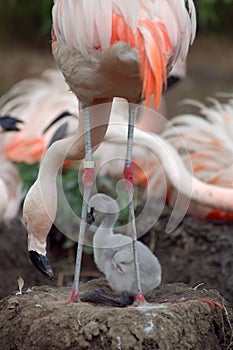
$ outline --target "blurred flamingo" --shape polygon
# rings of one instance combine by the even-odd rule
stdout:
[[[233,148],[232,138],[233,134],[233,100],[230,95],[227,103],[219,103],[216,99],[208,98],[212,105],[208,106],[196,101],[188,100],[184,102],[200,109],[200,115],[186,114],[175,117],[166,123],[163,131],[160,135],[177,153],[179,160],[179,170],[183,180],[192,185],[191,202],[188,208],[188,213],[199,219],[208,219],[224,221],[233,221],[232,182],[233,170],[232,166]],[[162,163],[151,135],[144,136],[147,141],[147,146],[141,142],[141,131],[137,130],[134,139],[136,144],[133,152],[134,175],[135,182],[145,188],[145,196],[165,199],[170,206],[178,205],[182,206],[182,195],[184,200],[189,194],[174,181],[173,174],[165,169]],[[104,175],[108,174],[120,177],[120,173],[116,171],[116,160],[122,162],[122,152],[124,140],[123,131],[112,126],[106,136],[106,144],[102,144],[100,149],[96,152],[96,156],[99,160],[99,174]],[[121,101],[121,105],[116,106],[111,116],[112,125],[119,119],[118,112],[123,116],[127,114],[125,102]],[[105,151],[107,147],[111,147],[111,156],[107,155]],[[180,203],[176,203],[178,191],[180,195]],[[126,122],[126,118],[122,118],[122,125]],[[164,175],[167,183],[164,185]]]
[[[0,117],[0,132],[1,136],[0,145],[0,221],[15,218],[19,212],[20,205],[22,200],[21,193],[22,187],[22,183],[18,172],[15,166],[8,160],[4,157],[2,147],[2,140],[4,139],[4,135],[8,135],[11,130],[13,136],[15,135],[15,131],[19,131],[20,129],[18,125],[22,123],[22,121],[16,118],[7,115],[3,115],[5,116]]]
[[[49,148],[43,160],[37,180],[29,192],[24,204],[24,217],[29,236],[29,254],[33,263],[48,277],[52,277],[52,271],[49,264],[46,252],[46,239],[56,213],[56,195],[55,178],[62,159],[82,159],[85,154],[84,171],[83,176],[84,196],[75,271],[75,278],[71,296],[67,302],[79,300],[79,282],[82,251],[88,204],[92,185],[94,181],[94,163],[92,157],[92,148],[97,146],[102,142],[107,130],[112,101],[115,96],[126,98],[128,102],[138,104],[145,98],[148,107],[152,95],[154,95],[154,106],[158,109],[163,88],[167,80],[167,74],[172,68],[178,57],[185,59],[190,45],[194,39],[196,25],[195,10],[193,0],[134,0],[130,2],[109,0],[55,0],[52,14],[53,18],[52,43],[53,55],[68,84],[81,103],[79,127],[74,138],[56,142]],[[132,227],[133,247],[138,294],[136,298],[136,302],[145,302],[141,290],[136,243],[137,238],[133,205],[132,146],[136,107],[130,103],[128,142],[124,173],[126,188],[129,200],[129,208]],[[49,189],[45,194],[41,189],[45,186]]]
[[[1,154],[0,157],[0,220],[3,220],[15,218],[19,214],[19,210],[22,199],[21,193],[22,191],[22,182],[16,167]]]
[[[77,100],[70,91],[61,74],[57,74],[57,69],[48,69],[42,73],[40,77],[23,80],[17,83],[7,92],[0,98],[0,113],[5,119],[0,118],[0,126],[4,121],[4,125],[13,127],[14,122],[22,122],[19,132],[16,134],[12,132],[8,132],[1,136],[1,143],[3,148],[3,152],[6,158],[15,162],[23,162],[30,164],[40,161],[42,156],[52,140],[51,140],[59,129],[62,123],[64,127],[65,116],[76,115],[78,104]],[[63,116],[63,122],[58,121],[47,130],[46,129],[52,121],[61,115]],[[78,125],[74,118],[69,118],[69,123],[74,128]],[[57,96],[60,96],[58,101]]]
[[[61,135],[60,124],[59,119],[55,126],[51,126],[47,132],[46,129],[49,123],[63,115],[63,121],[62,125],[64,131],[65,116],[73,115],[77,109],[77,100],[72,93],[68,91],[68,87],[64,80],[63,76],[55,69],[49,69],[44,72],[41,77],[32,79],[26,79],[17,83],[7,92],[0,99],[0,131],[1,135],[0,150],[0,170],[0,220],[14,217],[18,214],[23,195],[21,194],[22,185],[19,173],[13,162],[24,162],[29,164],[39,162],[44,152],[51,142],[58,136],[59,130]],[[69,118],[69,127],[76,127],[77,123],[77,118]]]
[[[216,203],[208,206],[198,203],[191,202],[189,208],[189,213],[193,216],[197,218],[229,221],[233,221],[233,203],[224,209],[221,204],[225,199],[226,194],[223,193],[228,191],[228,197],[233,191],[233,168],[232,164],[233,154],[233,99],[232,97],[225,103],[219,103],[215,98],[208,98],[212,105],[208,106],[196,101],[188,100],[186,102],[199,108],[201,115],[187,114],[178,116],[174,118],[168,123],[161,135],[178,151],[183,162],[190,173],[203,182],[207,184],[212,185],[216,188],[222,188],[222,195],[220,190]],[[155,179],[154,173],[150,178],[150,188],[149,192],[154,194],[159,190],[160,184],[157,176],[157,185]],[[173,186],[168,185],[167,200],[173,206],[176,195],[176,191]],[[156,175],[159,176],[159,171]]]

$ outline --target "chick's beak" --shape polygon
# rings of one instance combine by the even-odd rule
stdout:
[[[92,225],[93,223],[94,222],[95,222],[94,212],[94,208],[92,206],[90,210],[90,211],[87,216],[87,224]]]

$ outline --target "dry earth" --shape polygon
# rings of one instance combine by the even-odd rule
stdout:
[[[70,288],[36,287],[22,295],[12,296],[0,300],[0,328],[2,349],[28,349],[32,350],[59,349],[107,349],[137,349],[141,349],[212,350],[229,349],[232,341],[232,331],[230,323],[232,319],[232,312],[223,304],[224,302],[216,291],[198,291],[180,283],[170,285],[162,285],[147,297],[149,304],[142,307],[132,307],[122,308],[85,302],[58,307],[51,304],[55,301],[67,298],[70,292]],[[100,279],[82,286],[82,292],[91,288],[101,287],[109,292],[108,288],[104,280]]]
[[[48,286],[42,286],[47,283],[29,263],[26,250],[26,231],[18,220],[0,226],[0,246],[1,264],[0,279],[1,283],[0,290],[1,296],[5,296],[0,303],[0,330],[2,349],[134,349],[169,349],[184,350],[232,349],[232,328],[233,324],[232,313],[233,299],[232,295],[233,279],[233,246],[232,225],[203,222],[187,217],[173,233],[165,233],[165,228],[171,211],[166,207],[158,222],[142,239],[154,250],[163,267],[163,284],[148,296],[147,301],[153,305],[143,309],[129,307],[124,309],[96,300],[90,303],[88,299],[80,304],[74,304],[58,308],[51,305],[52,301],[62,300],[69,295],[71,287],[56,287],[62,270],[62,261],[65,257],[63,250],[55,245],[49,252],[52,263],[56,266],[55,271],[57,279]],[[104,279],[94,279],[82,285],[81,292],[102,287],[107,293],[111,293]],[[82,270],[82,280],[86,280],[88,270],[93,275],[97,274],[90,255],[85,255]],[[16,281],[19,276],[23,277],[25,283],[23,295],[14,295],[17,285]],[[146,220],[152,220],[156,208],[151,207]],[[50,247],[54,240],[50,236]],[[40,283],[41,287],[32,287]]]

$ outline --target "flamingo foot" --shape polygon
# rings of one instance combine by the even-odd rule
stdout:
[[[139,292],[135,299],[134,304],[133,302],[133,306],[137,307],[138,306],[142,306],[147,304],[147,303],[143,294],[141,293],[143,292]]]
[[[55,302],[50,303],[54,306],[58,307],[66,305],[73,303],[77,303],[81,301],[80,296],[80,295],[79,291],[78,291],[73,288],[72,289],[71,295],[67,298],[67,299]]]

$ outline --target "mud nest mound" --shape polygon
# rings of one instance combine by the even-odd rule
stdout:
[[[56,287],[56,280],[46,287],[33,287],[30,292],[25,292],[21,295],[10,294],[17,289],[17,278],[21,275],[25,282],[25,290],[34,285],[43,285],[47,283],[28,261],[27,252],[26,231],[18,219],[8,223],[1,223],[0,228],[0,251],[1,261],[0,280],[0,294],[3,298],[0,303],[0,339],[1,349],[31,349],[65,349],[139,349],[204,350],[233,349],[232,333],[233,279],[233,244],[232,225],[199,221],[187,216],[172,233],[166,233],[165,228],[171,212],[166,207],[160,218],[152,228],[142,239],[158,257],[163,269],[163,284],[146,298],[152,305],[142,308],[129,307],[121,308],[112,305],[88,300],[79,304],[72,304],[58,308],[54,307],[51,302],[69,297],[70,287]],[[108,293],[112,293],[103,279],[97,279],[82,285],[82,292],[101,287]],[[50,258],[53,265],[61,260],[64,252],[50,240]],[[88,266],[95,270],[92,257],[89,255],[84,257],[82,271]],[[152,207],[145,219],[153,221],[156,208]],[[57,266],[56,276],[63,266]],[[191,288],[200,284],[199,288]]]
[[[96,304],[92,302],[84,302],[57,307],[52,303],[68,297],[71,289],[67,287],[36,287],[20,295],[13,295],[0,300],[0,322],[1,348],[6,350],[11,349],[51,349],[76,349],[167,349],[185,350],[231,349],[232,333],[231,323],[233,319],[231,310],[217,291],[195,290],[182,283],[162,285],[147,296],[148,305],[140,307],[131,306],[124,308],[115,307],[108,303]],[[81,285],[81,293],[91,289],[100,288],[108,293],[112,293],[104,279],[98,279]]]

